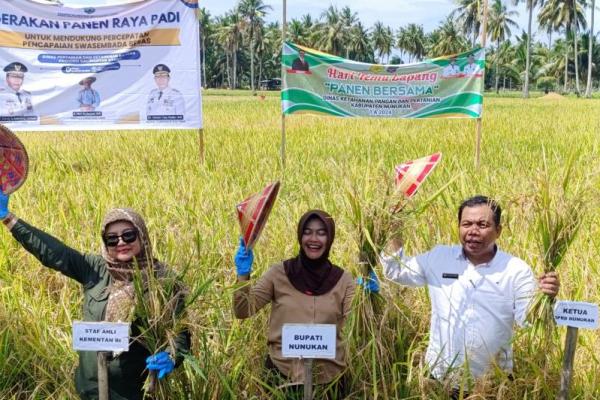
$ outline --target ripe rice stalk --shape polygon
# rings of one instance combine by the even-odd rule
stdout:
[[[396,302],[391,291],[382,290],[377,294],[358,290],[353,306],[353,312],[348,324],[350,354],[355,355],[349,373],[352,389],[360,393],[370,393],[373,399],[380,398],[384,399],[405,398],[412,394],[407,382],[411,350],[415,346],[416,330],[415,323],[410,320],[411,313],[407,304]],[[429,198],[419,205],[396,191],[393,182],[383,169],[379,168],[377,174],[367,174],[363,182],[347,182],[346,195],[350,218],[355,231],[358,253],[358,268],[364,279],[368,279],[369,272],[376,269],[380,254],[391,239],[402,236],[409,218],[421,213],[455,180],[453,178]]]
[[[142,300],[136,302],[134,322],[140,330],[139,336],[133,339],[140,341],[148,350],[152,354],[162,351],[166,351],[175,356],[176,342],[177,336],[183,331],[189,328],[185,316],[186,307],[191,304],[201,295],[206,292],[212,283],[211,279],[198,283],[190,293],[181,284],[191,264],[189,264],[178,274],[168,272],[160,276],[153,274],[146,274],[136,267],[133,280],[136,298]],[[144,386],[144,391],[157,399],[167,399],[172,398],[168,380],[158,380],[154,372],[150,371]]]
[[[579,232],[588,208],[588,203],[591,187],[589,176],[585,175],[579,176],[574,175],[575,162],[579,155],[576,151],[572,153],[563,169],[563,173],[558,181],[550,172],[547,157],[543,151],[543,168],[539,175],[537,192],[534,197],[533,210],[535,214],[535,227],[538,235],[542,266],[545,273],[556,271],[562,263],[569,248]],[[531,334],[541,339],[541,343],[552,338],[552,332],[555,325],[553,309],[556,299],[538,291],[531,303],[527,315],[527,320],[532,326]]]
[[[391,178],[379,167],[379,173],[367,175],[362,185],[352,182],[346,182],[346,199],[349,210],[350,219],[355,229],[361,272],[365,277],[378,263],[379,255],[392,238],[401,237],[408,219],[423,213],[460,175],[456,175],[442,186],[431,196],[418,204],[414,202],[413,198],[408,199],[396,191]],[[357,188],[363,188],[362,192]]]

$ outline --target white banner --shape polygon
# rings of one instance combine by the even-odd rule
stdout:
[[[594,329],[598,328],[599,309],[597,304],[584,302],[562,301],[558,301],[555,306],[554,313],[555,320],[558,325],[569,326],[579,328]]]
[[[87,351],[129,351],[129,323],[97,322],[91,322],[73,321],[73,346],[74,350]]]
[[[4,0],[0,9],[0,66],[3,76],[0,85],[0,122],[15,130],[189,129],[202,127],[198,24],[193,7],[198,5],[192,0],[149,0],[141,3],[93,8],[71,8],[55,5],[43,5],[25,0]]]
[[[284,324],[282,328],[282,353],[283,357],[294,358],[309,358],[334,359],[336,354],[336,325],[330,324]]]

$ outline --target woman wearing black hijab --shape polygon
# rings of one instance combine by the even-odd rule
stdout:
[[[335,223],[329,214],[319,210],[311,210],[303,215],[299,222],[297,236],[300,247],[299,254],[295,257],[272,265],[268,270],[254,285],[248,284],[238,289],[234,294],[234,311],[237,318],[247,318],[253,315],[266,305],[272,303],[268,333],[268,356],[265,364],[270,373],[271,383],[293,385],[291,392],[300,393],[305,379],[303,365],[301,359],[283,358],[282,353],[282,326],[288,323],[319,324],[336,324],[336,359],[316,359],[314,365],[314,383],[321,385],[329,384],[337,379],[337,385],[330,385],[326,398],[344,398],[344,386],[340,374],[346,366],[342,332],[345,321],[350,311],[355,285],[351,275],[329,261],[329,253],[335,237]],[[238,281],[249,281],[253,259],[252,251],[245,248],[242,240],[235,258]]]

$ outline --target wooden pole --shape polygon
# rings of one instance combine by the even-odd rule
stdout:
[[[304,359],[304,395],[303,400],[313,400],[313,359]]]
[[[97,354],[98,383],[98,388],[99,400],[109,400],[109,385],[108,376],[107,353],[100,351]]]
[[[198,64],[200,68],[200,77],[198,90],[202,93],[202,84],[203,86],[202,77],[202,59],[200,55],[201,50],[199,29],[200,19],[200,8],[195,8],[195,14],[197,21],[196,25],[198,30],[196,33],[196,37],[198,38],[198,43],[197,54]],[[204,141],[203,128],[198,128],[199,152],[199,156],[200,164],[203,165],[205,160],[205,145]],[[202,116],[202,96],[200,96],[200,116]]]
[[[481,142],[482,134],[482,118],[478,117],[476,121],[476,133],[475,156],[475,168],[478,169],[480,165]],[[481,41],[481,48],[485,49],[487,37],[487,31],[488,9],[488,0],[483,0],[483,15]],[[485,76],[483,78],[485,81]]]
[[[286,160],[286,139],[285,120],[285,116],[282,106],[281,117],[281,146],[280,153],[281,157],[282,169],[285,170]],[[287,1],[283,0],[283,9],[282,36],[282,52],[281,69],[282,79],[285,75],[283,60],[283,49],[285,42],[286,38],[287,26],[287,17],[286,15]]]
[[[557,399],[560,400],[569,400],[569,394],[570,384],[572,379],[574,358],[577,344],[578,328],[569,326],[567,329],[567,333],[565,341],[565,350],[560,382],[560,390]]]

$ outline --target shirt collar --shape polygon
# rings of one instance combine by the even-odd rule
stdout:
[[[462,246],[456,246],[454,250],[454,255],[455,259],[462,261],[469,261],[465,255]],[[498,254],[499,250],[498,246],[495,243],[494,248],[494,257],[489,261],[487,263],[479,264],[476,266],[484,267],[488,267],[492,265]]]

